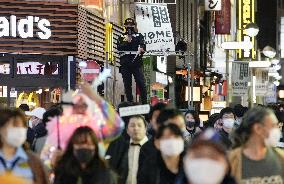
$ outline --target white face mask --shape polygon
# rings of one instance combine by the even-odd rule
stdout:
[[[26,141],[27,135],[27,129],[23,127],[11,127],[13,128],[8,128],[7,130],[7,134],[5,138],[6,142],[10,145],[17,148],[18,147],[19,147]]]
[[[224,128],[231,129],[233,129],[235,121],[236,120],[229,118],[231,119],[227,118],[225,119],[223,119],[223,124]]]
[[[162,154],[166,156],[176,156],[182,153],[184,149],[184,143],[183,139],[179,138],[171,138],[169,139],[165,139],[160,141],[160,149]]]
[[[214,160],[205,158],[195,159],[191,159],[185,158],[184,161],[184,168],[187,178],[191,184],[219,184],[223,181],[226,171],[225,166],[219,162]]]
[[[279,142],[279,141],[281,137],[281,132],[279,128],[272,128],[269,133],[268,139],[267,137],[265,140],[265,145],[268,146],[272,147],[276,147]]]

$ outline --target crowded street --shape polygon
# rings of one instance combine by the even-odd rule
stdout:
[[[22,0],[0,0],[0,184],[284,184],[284,78],[284,11],[284,0]]]

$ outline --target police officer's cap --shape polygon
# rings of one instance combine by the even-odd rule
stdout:
[[[127,18],[125,21],[124,25],[130,25],[128,24],[132,25],[136,25],[135,20],[131,18]]]

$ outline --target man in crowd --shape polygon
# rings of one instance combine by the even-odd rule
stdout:
[[[45,124],[42,122],[43,116],[46,111],[44,108],[38,107],[30,111],[26,111],[25,114],[30,117],[29,122],[27,136],[27,140],[29,143],[33,151],[35,151],[35,147],[36,141],[38,138],[43,137],[47,135],[47,131],[45,127]]]
[[[139,159],[139,169],[143,162],[144,162],[145,158],[153,153],[157,150],[155,147],[154,142],[154,138],[159,126],[158,127],[157,120],[157,119],[161,112],[163,110],[166,108],[166,104],[162,103],[159,103],[155,105],[151,108],[149,115],[151,128],[151,136],[152,136],[147,143],[146,143],[141,147]]]
[[[222,128],[219,133],[220,133],[221,138],[221,142],[220,143],[224,146],[226,150],[228,150],[232,148],[232,145],[231,134],[234,128],[235,124],[235,116],[234,112],[232,108],[227,107],[227,108],[222,109],[220,113],[220,117],[219,121],[223,122],[222,123]]]
[[[135,27],[136,23],[132,18],[127,18],[125,21],[125,26],[126,32],[121,35],[118,40],[118,51],[133,51],[138,53],[136,54],[129,54],[122,52],[120,60],[121,67],[120,68],[120,72],[122,75],[126,97],[128,102],[133,102],[132,87],[132,75],[133,75],[140,92],[142,104],[147,104],[147,93],[145,84],[144,77],[141,66],[143,65],[142,60],[143,53],[145,52],[146,46],[144,40],[143,35],[137,32]]]
[[[175,109],[170,109],[164,108],[160,113],[157,119],[157,129],[162,126],[170,123],[173,124],[177,125],[180,129],[182,131],[184,140],[185,140],[185,144],[188,144],[189,136],[190,136],[188,132],[186,130],[185,120],[183,115],[179,110]],[[154,140],[153,138],[153,143],[151,146],[149,142],[145,144],[146,145],[142,147],[139,159],[139,169],[142,168],[142,164],[143,165],[146,158],[150,157],[158,152],[158,150],[155,144],[154,145]]]
[[[111,167],[115,171],[116,171],[119,177],[119,184],[136,184],[137,182],[138,163],[139,159],[139,155],[142,144],[143,146],[148,140],[148,139],[146,135],[146,130],[147,124],[143,116],[139,115],[133,115],[129,120],[129,122],[127,128],[127,132],[130,137],[130,140],[124,144],[120,144],[122,145],[116,150],[111,151],[107,151],[106,159],[108,160]]]
[[[241,142],[240,147],[234,150],[230,153],[229,158],[231,165],[231,174],[237,179],[238,183],[248,183],[246,184],[258,183],[277,184],[284,183],[284,154],[283,150],[275,148],[280,138],[281,132],[277,125],[278,121],[274,113],[270,110],[263,107],[256,107],[251,109],[246,113],[240,126],[236,131],[236,139]]]

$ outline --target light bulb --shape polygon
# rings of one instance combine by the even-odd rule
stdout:
[[[281,84],[279,83],[281,82],[277,81],[272,82],[276,85],[274,86],[279,86]]]
[[[274,65],[276,65],[280,63],[280,60],[276,59],[272,59],[274,60],[271,60],[271,63]]]
[[[277,71],[281,69],[281,65],[277,65],[273,66],[273,68]]]

